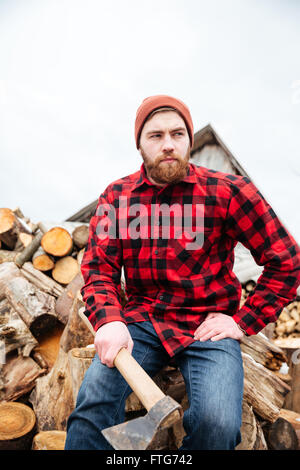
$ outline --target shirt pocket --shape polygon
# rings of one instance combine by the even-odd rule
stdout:
[[[181,238],[176,238],[170,239],[168,246],[168,255],[172,260],[172,266],[179,276],[191,278],[207,271],[210,265],[210,252],[213,242],[213,230],[209,229],[205,229],[204,234],[198,235],[198,239],[193,240],[189,237],[182,234]]]

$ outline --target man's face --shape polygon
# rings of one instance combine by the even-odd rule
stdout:
[[[189,164],[190,152],[190,141],[186,126],[184,121],[178,113],[174,111],[164,111],[155,113],[145,124],[142,130],[140,138],[140,152],[143,158],[148,178],[154,183],[162,186],[166,184],[179,182],[186,175]]]

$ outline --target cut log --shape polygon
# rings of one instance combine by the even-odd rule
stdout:
[[[277,346],[265,336],[259,333],[259,334],[248,337],[244,336],[241,341],[241,350],[245,353],[251,355],[255,361],[261,364],[267,368],[276,371],[280,369],[282,364],[287,361],[287,357],[283,350]]]
[[[72,237],[75,245],[80,249],[85,248],[88,242],[89,232],[89,227],[86,225],[82,225],[78,227],[72,232]]]
[[[75,277],[79,271],[79,266],[77,260],[76,260],[70,256],[67,256],[60,259],[55,263],[55,267],[52,271],[52,276],[55,280],[61,284],[66,285],[70,283]]]
[[[54,430],[50,431],[43,431],[35,435],[33,439],[32,446],[32,450],[47,451],[60,450],[64,450],[66,438],[66,431],[61,431]]]
[[[279,417],[274,423],[266,425],[264,428],[264,432],[265,434],[268,447],[271,450],[298,450],[298,440],[297,435],[292,425],[288,421],[283,418]]]
[[[19,270],[13,262],[6,262],[0,265],[0,299],[4,298],[5,296],[5,291],[7,286],[7,282],[21,275]]]
[[[281,408],[279,417],[280,417],[290,422],[290,423],[293,427],[297,435],[298,441],[298,445],[300,450],[300,413],[297,413],[290,410],[282,409]]]
[[[79,265],[81,265],[83,257],[85,252],[85,248],[84,248],[80,250],[77,255],[77,261]]]
[[[18,399],[22,396],[30,392],[34,387],[36,383],[36,379],[46,373],[47,369],[41,369],[37,363],[30,357],[17,356],[16,354],[12,354],[6,358],[6,362],[3,366],[0,371],[2,386],[0,392],[0,401],[14,401]]]
[[[67,325],[66,326],[61,337],[60,346],[66,353],[74,348],[81,348],[94,343],[94,337],[93,335],[78,314],[78,310],[84,305],[79,296],[75,296],[70,312]]]
[[[57,319],[55,311],[55,298],[45,293],[40,291],[25,279],[19,276],[7,282],[7,286],[5,290],[5,295],[13,309],[17,312],[20,317],[24,322],[35,337],[38,337],[41,333],[54,327],[56,323]]]
[[[6,298],[1,301],[0,312],[0,340],[3,340],[5,344],[5,354],[7,355],[14,350],[18,350],[23,357],[28,357],[32,351],[38,344],[37,340],[34,337],[27,326],[14,310],[11,307]]]
[[[43,231],[39,231],[35,236],[30,244],[27,246],[23,252],[18,254],[15,258],[15,262],[18,267],[21,268],[25,262],[29,261],[33,258],[32,257],[37,250],[40,246],[41,240],[43,235]]]
[[[55,264],[54,258],[46,253],[43,249],[42,247],[39,247],[32,257],[32,263],[35,269],[44,272],[52,270],[54,268]]]
[[[9,249],[14,250],[20,232],[31,233],[30,229],[23,221],[16,216],[12,210],[7,208],[0,208],[0,239]]]
[[[14,248],[15,251],[22,252],[26,247],[30,245],[33,240],[34,236],[32,234],[28,233],[20,232],[18,236],[18,238]]]
[[[54,256],[63,257],[68,255],[72,252],[73,242],[71,235],[68,231],[61,227],[54,227],[44,234],[41,241],[41,245],[45,252],[49,254]]]
[[[13,402],[15,403],[0,403],[0,450],[29,450],[32,444],[32,440],[35,432],[35,427],[36,421],[34,412],[30,407],[23,404]]]
[[[69,317],[71,308],[78,291],[83,287],[84,281],[81,272],[78,273],[74,278],[67,286],[59,297],[56,302],[55,309],[56,309],[57,317],[63,324],[67,324]]]
[[[31,262],[27,262],[23,264],[23,265],[20,271],[21,275],[25,278],[32,284],[40,290],[48,294],[57,298],[64,292],[64,288],[58,283],[47,275],[36,269],[34,267]]]
[[[275,422],[283,405],[285,397],[290,390],[290,387],[276,376],[276,374],[255,361],[250,355],[243,353],[242,354],[244,369],[244,399],[252,406],[255,413],[263,419],[269,422]]]

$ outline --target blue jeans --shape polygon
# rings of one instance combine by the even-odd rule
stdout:
[[[183,376],[190,405],[184,414],[183,423],[186,434],[179,450],[219,450],[234,449],[241,441],[240,428],[241,424],[243,389],[243,365],[239,341],[229,338],[213,342],[209,340],[202,342],[196,341],[173,357]],[[76,406],[68,420],[65,450],[113,450],[111,446],[101,433],[102,429],[124,422],[125,416],[125,401],[132,391],[117,369],[104,366],[96,354],[84,378],[78,394]],[[150,321],[127,324],[134,343],[133,356],[150,376],[154,376],[166,365],[170,362],[170,358],[164,349]]]

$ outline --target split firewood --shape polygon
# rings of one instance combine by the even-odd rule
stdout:
[[[22,252],[26,247],[30,245],[33,240],[34,236],[32,235],[34,234],[21,232],[18,234],[18,238],[14,248],[14,251]]]
[[[32,444],[32,440],[35,433],[35,427],[36,421],[34,412],[30,407],[21,403],[12,402],[8,403],[0,403],[0,450],[29,450]]]
[[[65,327],[60,339],[59,351],[54,365],[49,373],[45,376],[40,378],[36,381],[36,385],[29,398],[32,404],[37,417],[38,427],[38,431],[53,430],[51,429],[62,430],[66,429],[67,420],[75,405],[73,398],[73,394],[72,381],[69,364],[68,353],[71,349],[84,347],[94,342],[93,336],[85,324],[78,315],[78,309],[84,305],[77,295],[74,299],[67,324]]]
[[[252,408],[247,402],[243,401],[242,417],[241,436],[241,443],[234,450],[267,450],[267,446],[261,426],[256,418]]]
[[[290,388],[286,383],[281,380],[270,370],[258,363],[248,354],[242,353],[244,369],[244,398],[248,404],[252,406],[255,413],[263,419],[269,422],[275,422],[283,405],[285,397],[290,390]]]
[[[0,208],[0,239],[10,250],[14,250],[18,237],[21,232],[30,233],[32,232],[27,225],[23,221],[17,217],[11,209],[5,208]]]
[[[72,281],[68,284],[59,297],[56,302],[55,309],[57,314],[57,318],[65,325],[68,321],[71,307],[78,292],[84,286],[84,281],[81,272],[78,272]]]
[[[39,247],[32,257],[32,263],[35,269],[36,269],[43,272],[49,271],[53,269],[55,265],[55,262],[53,256],[49,255],[44,251],[42,247]]]
[[[48,451],[59,450],[64,450],[66,438],[66,431],[61,431],[54,430],[50,431],[43,431],[35,435],[33,439],[32,446],[32,450],[44,451],[44,450]]]
[[[70,256],[65,256],[57,261],[52,271],[52,278],[61,284],[66,285],[70,283],[75,277],[79,271],[79,266],[77,260],[76,260]]]
[[[71,235],[68,231],[61,227],[54,227],[46,232],[43,236],[41,241],[41,245],[45,252],[51,255],[59,257],[64,257],[68,255],[72,252],[73,242]]]
[[[37,288],[42,291],[48,294],[57,298],[64,292],[64,288],[58,283],[56,281],[40,271],[34,268],[33,264],[31,262],[27,262],[22,265],[22,267],[20,271],[21,275]]]
[[[42,332],[52,328],[56,323],[57,319],[55,311],[55,298],[39,290],[25,279],[19,276],[8,281],[5,291],[5,295],[12,307],[24,322],[35,337],[38,337]]]
[[[80,249],[84,248],[87,244],[88,242],[89,232],[89,228],[88,226],[83,224],[75,229],[72,233],[72,237],[75,245]]]
[[[241,351],[252,356],[255,361],[261,364],[271,370],[276,371],[280,369],[282,364],[287,361],[287,357],[282,349],[269,340],[262,334],[258,333],[259,334],[248,337],[243,337],[241,341]]]
[[[4,341],[5,347],[5,354],[8,355],[11,351],[18,350],[23,357],[27,357],[32,353],[33,349],[37,347],[38,343],[24,322],[12,308],[7,299],[5,297],[0,303],[0,340]]]
[[[84,322],[78,314],[79,309],[84,305],[80,297],[79,292],[75,297],[71,307],[67,324],[64,329],[60,342],[60,346],[66,353],[73,348],[81,348],[94,343],[94,337]]]
[[[30,357],[23,357],[14,353],[6,357],[6,361],[0,371],[1,381],[2,385],[0,389],[0,401],[14,401],[18,399],[22,396],[30,392],[35,386],[37,378],[43,375],[47,372],[47,369],[43,369]]]
[[[59,348],[59,352],[54,365],[48,374],[37,379],[36,384],[29,397],[29,400],[33,407],[37,420],[37,428],[38,432],[52,430],[66,430],[67,420],[74,407],[72,386],[68,362],[68,355],[63,349]]]

